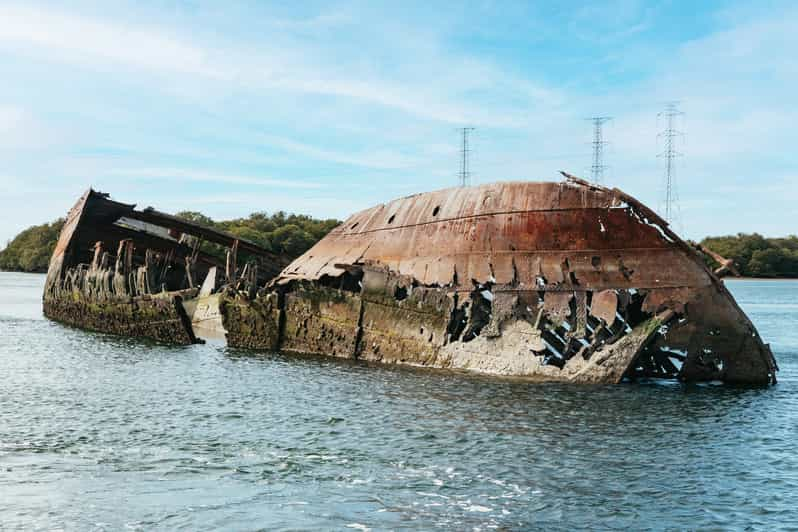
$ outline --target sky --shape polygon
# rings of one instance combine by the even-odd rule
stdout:
[[[400,196],[455,186],[459,169],[459,127],[473,127],[471,161],[474,184],[511,180],[560,180],[559,170],[590,178],[592,116],[613,116],[604,128],[604,184],[624,190],[659,211],[663,208],[665,178],[660,113],[668,101],[679,101],[677,151],[674,176],[679,208],[673,226],[687,238],[755,231],[771,237],[797,233],[798,171],[796,86],[798,82],[798,5],[794,2],[659,1],[557,2],[219,2],[179,1],[18,3],[0,1],[0,247],[23,228],[62,216],[88,186],[111,194],[114,199],[169,211],[198,210],[218,220],[280,210],[341,219],[356,211]]]

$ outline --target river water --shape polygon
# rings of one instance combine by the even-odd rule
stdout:
[[[773,349],[780,365],[779,384],[768,389],[670,383],[587,387],[527,384],[451,373],[373,366],[332,359],[261,354],[228,348],[221,343],[176,348],[71,329],[42,318],[40,300],[44,276],[0,273],[0,529],[97,529],[418,529],[489,530],[602,528],[611,529],[791,528],[798,524],[798,282],[728,281],[729,287]]]

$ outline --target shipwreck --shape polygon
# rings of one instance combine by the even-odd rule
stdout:
[[[734,267],[725,259],[716,272],[708,267],[712,253],[680,239],[658,215],[627,194],[566,175],[562,182],[505,182],[424,193],[402,198],[354,214],[301,256],[292,261],[235,236],[150,209],[138,210],[90,189],[71,210],[50,263],[44,295],[44,312],[48,317],[78,327],[181,344],[196,342],[209,331],[223,333],[229,346],[357,359],[365,361],[470,371],[541,381],[608,383],[651,378],[755,384],[776,383],[777,364],[769,348],[718,277]],[[212,243],[225,254],[202,252],[204,242]]]

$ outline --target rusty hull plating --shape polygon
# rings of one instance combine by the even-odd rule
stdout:
[[[355,214],[265,284],[236,282],[236,267],[217,290],[221,316],[230,346],[345,357],[377,362],[465,370],[544,381],[608,383],[647,378],[763,384],[776,382],[777,366],[769,348],[716,275],[707,268],[701,252],[680,239],[654,212],[620,190],[603,188],[565,174],[564,182],[509,182],[431,192],[403,198]],[[71,275],[53,275],[59,266],[58,249],[53,257],[45,299],[61,301]],[[70,232],[71,216],[62,235]]]
[[[285,269],[253,303],[242,296],[226,303],[230,344],[432,367],[459,369],[532,379],[588,383],[610,383],[645,377],[676,378],[688,381],[719,380],[744,383],[775,383],[776,364],[769,349],[719,279],[706,267],[702,255],[672,232],[657,215],[622,191],[598,187],[568,175],[562,183],[513,182],[444,190],[407,197],[357,213]],[[247,327],[237,328],[234,322],[247,318]],[[254,303],[259,312],[247,314]]]

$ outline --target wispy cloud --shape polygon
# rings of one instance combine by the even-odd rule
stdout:
[[[48,58],[106,69],[141,68],[172,74],[192,75],[247,87],[307,93],[346,98],[395,109],[424,119],[452,123],[477,122],[498,127],[519,127],[524,123],[511,113],[497,113],[463,101],[461,92],[484,84],[485,79],[495,86],[501,86],[529,98],[552,98],[554,92],[472,60],[466,66],[469,75],[450,80],[443,86],[416,79],[406,81],[376,77],[367,68],[358,73],[358,63],[354,61],[343,76],[341,70],[325,64],[322,51],[294,41],[300,52],[260,44],[253,50],[242,48],[212,48],[157,28],[121,24],[107,19],[69,14],[47,8],[9,4],[0,7],[0,42],[17,46],[16,52],[45,54]],[[443,57],[429,72],[446,79],[447,72],[458,71],[458,60]]]
[[[616,117],[607,128],[609,181],[656,207],[661,179],[656,114],[665,100],[680,99],[686,112],[684,157],[677,174],[688,236],[756,228],[778,234],[792,222],[780,209],[764,209],[754,222],[735,213],[753,197],[761,203],[767,189],[779,202],[793,181],[796,109],[792,87],[798,82],[798,64],[789,51],[798,47],[798,10],[787,2],[714,11],[708,4],[651,3],[629,0],[551,8],[486,2],[458,12],[432,4],[398,6],[348,0],[343,4],[280,6],[259,3],[226,5],[198,2],[173,7],[119,3],[94,10],[91,5],[0,3],[0,41],[4,77],[0,89],[0,144],[12,189],[24,182],[59,185],[59,194],[76,193],[90,184],[99,184],[125,201],[127,193],[167,209],[190,196],[227,215],[264,207],[342,215],[407,191],[429,190],[454,184],[458,165],[457,126],[474,124],[472,167],[477,182],[511,179],[551,179],[560,168],[583,173],[590,165],[590,125],[583,118],[598,114]],[[17,226],[0,223],[0,231],[14,232],[20,225],[58,216],[18,201],[7,212]],[[749,182],[757,193],[745,193]]]
[[[56,140],[56,132],[48,128],[28,110],[22,107],[5,105],[0,104],[0,151],[7,150],[27,150],[38,149],[51,146]]]
[[[231,74],[209,64],[208,55],[205,51],[189,43],[151,28],[141,28],[111,23],[98,19],[68,14],[44,7],[8,4],[0,7],[0,41],[26,47],[30,46],[46,51],[48,57],[84,63],[95,60],[102,60],[109,63],[168,71],[182,72],[214,77],[226,77]]]
[[[111,170],[110,174],[114,176],[121,176],[132,179],[167,180],[189,182],[207,182],[223,184],[251,185],[261,187],[273,187],[303,189],[313,189],[326,188],[325,184],[308,181],[278,179],[240,175],[213,173],[201,170],[195,170],[183,168],[124,168]]]
[[[404,169],[417,167],[420,162],[418,157],[409,157],[387,150],[379,150],[366,153],[353,153],[349,151],[329,150],[289,139],[274,136],[262,135],[258,139],[270,146],[319,160],[359,167],[382,169]]]

